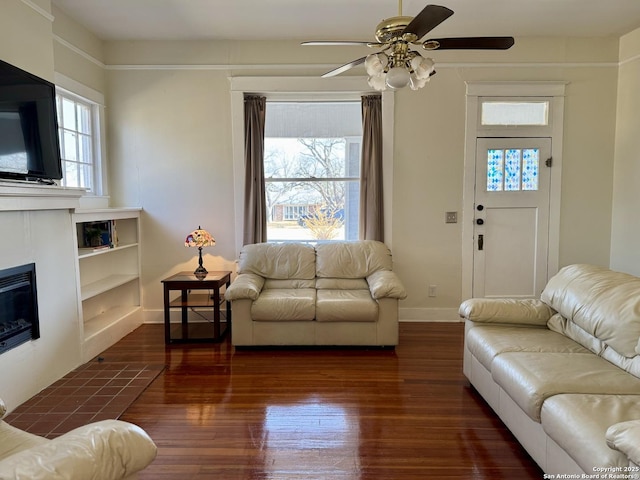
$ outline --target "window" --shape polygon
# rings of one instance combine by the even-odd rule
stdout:
[[[511,125],[532,126],[541,126],[548,125],[549,101],[483,101],[481,105],[481,125],[488,126],[507,126]]]
[[[487,191],[491,192],[514,191],[538,191],[538,184],[540,152],[539,148],[528,148],[524,149],[514,148],[508,149],[489,149],[487,155]]]
[[[267,209],[267,236],[269,241],[354,240],[358,238],[358,221],[360,178],[360,156],[362,133],[361,106],[360,101],[326,102],[285,102],[267,101],[265,128],[264,168]]]
[[[90,193],[99,193],[98,183],[99,161],[97,134],[99,132],[97,106],[93,103],[78,96],[58,90],[56,98],[57,104],[59,134],[63,173],[62,185],[68,187],[78,187],[86,189]]]

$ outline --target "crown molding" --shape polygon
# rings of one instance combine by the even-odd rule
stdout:
[[[55,17],[52,14],[36,4],[33,1],[29,0],[21,0],[21,2],[31,8],[39,14],[51,22],[53,22]]]
[[[98,66],[104,70],[107,66],[102,62],[83,50],[77,47],[71,43],[57,35],[53,34],[53,39],[60,44],[94,64]]]

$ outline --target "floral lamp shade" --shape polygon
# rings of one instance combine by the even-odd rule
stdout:
[[[204,267],[202,259],[202,247],[213,246],[217,243],[210,233],[199,226],[198,228],[187,235],[184,245],[187,247],[197,247],[199,252],[199,267],[194,271],[194,275],[198,278],[205,278],[208,272]]]

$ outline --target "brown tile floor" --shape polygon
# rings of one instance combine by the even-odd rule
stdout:
[[[117,419],[157,376],[165,367],[161,365],[151,365],[132,363],[112,363],[95,361],[86,364],[71,372],[18,407],[3,419],[8,423],[31,433],[49,438],[54,438],[75,428],[93,422],[106,419]]]

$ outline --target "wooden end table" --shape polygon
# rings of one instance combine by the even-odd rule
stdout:
[[[222,330],[221,321],[220,305],[224,298],[220,291],[221,287],[229,288],[231,281],[231,271],[210,271],[204,279],[199,279],[191,272],[181,272],[162,280],[164,287],[164,318],[165,344],[180,343],[219,342],[223,340],[231,327],[231,309],[230,302],[226,301],[226,325]],[[188,317],[189,309],[213,307],[213,335],[202,337],[190,337]],[[171,338],[170,313],[172,309],[181,309],[181,330],[182,336],[178,338]],[[171,301],[170,293],[173,289],[181,291],[181,296]],[[192,293],[199,290],[210,290],[214,293]]]

